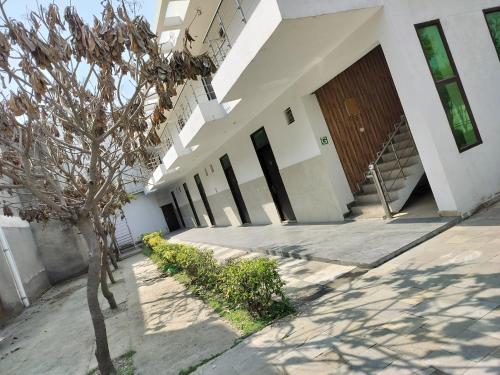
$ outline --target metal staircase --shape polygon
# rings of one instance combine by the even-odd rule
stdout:
[[[117,243],[120,252],[126,251],[128,249],[132,248],[136,249],[136,241],[133,236],[131,231],[127,220],[125,216],[121,217],[123,218],[118,218],[115,224],[115,236]]]
[[[355,197],[355,201],[351,209],[353,215],[362,218],[390,217],[401,210],[420,180],[424,174],[424,169],[405,117],[403,116],[389,137],[388,141],[383,146],[382,150],[377,154],[377,158],[370,165],[364,181]]]

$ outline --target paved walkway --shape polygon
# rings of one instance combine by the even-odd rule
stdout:
[[[413,247],[417,244],[448,228],[457,219],[433,217],[435,218],[414,218],[410,219],[400,218],[389,221],[385,221],[381,219],[370,219],[323,225],[292,225],[286,226],[276,225],[237,227],[196,228],[174,233],[168,237],[178,241],[201,243],[239,249],[263,252],[269,254],[290,256],[313,260],[372,268]]]
[[[137,255],[120,263],[121,267],[114,275],[119,282],[111,287],[121,308],[118,313],[110,313],[109,308],[105,313],[107,317],[106,321],[112,357],[116,357],[132,349],[138,352],[133,356],[137,375],[177,374],[181,370],[230,347],[241,334],[210,310],[199,300],[191,296],[184,287],[172,278],[162,278],[153,263],[141,255]],[[85,375],[96,366],[94,354],[94,338],[85,295],[86,278],[79,279],[53,288],[38,302],[28,309],[0,333],[8,338],[0,343],[0,375],[66,375],[70,374]],[[101,306],[107,306],[106,302],[101,301]]]
[[[385,374],[500,374],[500,207],[499,203],[468,220],[350,282],[334,281],[330,286],[336,290],[302,306],[298,316],[286,319],[261,331],[197,370],[197,374]]]
[[[112,356],[116,357],[132,349],[138,352],[133,356],[138,375],[178,374],[181,369],[185,369],[205,359],[230,348],[241,334],[208,308],[199,300],[191,296],[184,287],[172,278],[162,278],[155,265],[142,255],[137,255],[120,263],[120,269],[114,273],[119,283],[110,286],[121,309],[115,314],[108,309],[105,313],[107,317],[107,328]],[[0,333],[0,355],[0,375],[37,374],[63,375],[71,374],[85,374],[97,366],[94,355],[94,342],[91,324],[85,298],[86,278],[80,278],[52,289]],[[286,288],[287,294],[296,304],[301,304],[325,293],[325,285],[354,269],[353,267],[296,259],[283,259],[278,259],[280,272],[287,284]],[[231,258],[263,256],[255,253],[219,247],[211,247],[216,258],[221,261]],[[101,305],[107,308],[107,304],[101,297]]]
[[[354,273],[364,272],[367,270],[360,270],[353,266],[341,265],[323,262],[267,255],[267,257],[273,258],[277,261],[280,275],[286,283],[285,288],[286,295],[297,305],[310,300],[318,298],[318,296],[329,291],[327,286],[342,276],[349,277]],[[221,262],[231,259],[260,257],[265,255],[257,252],[247,251],[184,241],[183,243],[193,245],[201,249],[207,249],[212,250],[216,259]],[[174,239],[170,242],[180,242]]]

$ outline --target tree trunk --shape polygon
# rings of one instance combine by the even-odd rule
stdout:
[[[114,269],[117,270],[119,268],[115,255],[114,256],[113,251],[109,251],[109,256],[110,260],[113,265]]]
[[[101,262],[101,288],[103,296],[106,298],[109,304],[111,309],[117,309],[118,307],[115,299],[113,294],[109,289],[107,282],[107,266],[106,268],[107,260],[107,255],[103,254]]]
[[[112,272],[108,262],[106,262],[106,271],[110,281],[111,281],[112,284],[114,284],[116,283],[116,279],[115,281],[114,276]]]
[[[121,256],[118,245],[114,231],[111,234],[111,236],[113,247],[114,252],[116,260],[120,261],[120,254]]]
[[[108,255],[107,236],[103,233],[105,233],[98,216],[94,216],[94,224],[99,234],[99,243],[101,251],[101,274],[100,272],[101,280],[101,288],[103,296],[107,299],[111,309],[117,309],[117,304],[113,294],[109,289],[107,282]]]
[[[95,335],[96,343],[96,347],[95,354],[101,375],[109,375],[116,371],[110,356],[106,329],[105,320],[99,305],[98,296],[100,265],[100,252],[98,244],[97,236],[89,219],[85,219],[81,219],[78,226],[84,237],[89,248],[89,264],[87,284],[87,301],[91,317]]]

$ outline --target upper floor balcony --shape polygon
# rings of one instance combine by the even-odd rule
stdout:
[[[312,66],[320,61],[330,52],[353,33],[379,10],[383,4],[383,0],[264,0],[221,0],[214,13],[203,41],[204,49],[211,57],[218,69],[213,78],[213,88],[220,102],[227,102],[257,96],[269,103]]]
[[[221,119],[228,114],[228,106],[219,104],[211,83],[211,77],[202,79],[195,81],[188,81],[181,89],[173,108],[170,112],[167,122],[171,125],[171,128],[176,128],[181,145],[185,148],[189,148],[196,145],[200,142],[200,131],[210,122]]]
[[[183,158],[197,150],[200,143],[207,144],[213,138],[217,138],[217,132],[211,132],[206,128],[211,122],[224,118],[234,106],[227,104],[221,105],[217,100],[211,84],[211,77],[187,82],[178,89],[178,94],[174,99],[174,107],[166,114],[167,120],[161,126],[159,134],[161,144],[150,148],[151,157],[147,167],[150,172],[149,185],[155,186],[164,182],[167,175],[171,175],[181,167]]]
[[[260,0],[222,0],[219,4],[205,36],[203,42],[208,53],[217,67],[219,68],[225,59],[230,50],[243,30],[248,20],[253,13]]]

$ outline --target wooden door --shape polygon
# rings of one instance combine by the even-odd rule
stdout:
[[[352,192],[358,191],[370,163],[376,158],[376,154],[381,150],[391,131],[404,113],[386,61],[381,47],[379,46],[316,91],[316,94]]]

